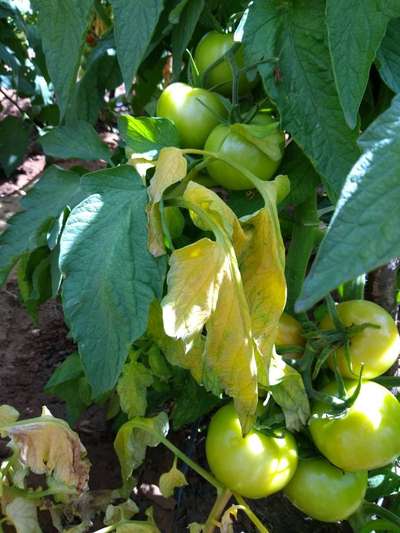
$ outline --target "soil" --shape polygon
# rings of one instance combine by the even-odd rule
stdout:
[[[53,371],[75,348],[65,325],[60,304],[55,301],[46,302],[40,310],[37,324],[34,324],[19,300],[16,280],[12,277],[0,291],[0,405],[6,403],[11,404],[20,411],[22,418],[39,415],[44,404],[56,417],[65,417],[65,407],[58,399],[44,394],[43,388]],[[192,473],[185,471],[190,486],[176,491],[175,498],[162,498],[158,486],[159,475],[168,470],[173,462],[169,451],[159,447],[149,451],[145,465],[137,473],[137,488],[132,496],[143,510],[152,504],[156,520],[162,533],[185,533],[189,523],[204,523],[215,499],[215,490]],[[100,490],[120,487],[119,467],[113,448],[113,432],[101,408],[92,406],[82,417],[75,428],[87,450],[92,465],[90,483],[91,489]],[[333,526],[312,521],[293,508],[283,496],[277,495],[266,499],[251,502],[251,506],[272,533],[327,533],[352,531],[348,526]],[[34,154],[27,158],[11,179],[0,183],[0,233],[5,228],[7,219],[18,210],[20,198],[25,194],[25,190],[37,180],[44,167],[45,159],[42,154]],[[172,436],[173,441],[196,460],[204,465],[204,435],[195,429],[186,430]],[[250,533],[256,530],[239,512],[240,520],[235,525],[235,531]],[[42,522],[43,533],[51,533],[55,530],[49,521]],[[0,460],[8,454],[6,443],[0,440]],[[90,169],[97,168],[91,164]]]

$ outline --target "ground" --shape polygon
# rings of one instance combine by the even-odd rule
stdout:
[[[63,319],[60,303],[55,301],[48,302],[41,307],[37,324],[34,324],[19,300],[16,280],[12,276],[6,286],[0,290],[0,404],[9,403],[20,411],[22,417],[31,417],[39,414],[45,404],[55,416],[65,417],[65,409],[60,401],[43,393],[43,387],[56,367],[74,348]],[[160,474],[170,468],[172,461],[171,453],[161,447],[151,450],[145,465],[138,472],[138,490],[133,497],[143,509],[150,505],[154,506],[155,516],[162,533],[186,533],[188,524],[194,522],[204,522],[213,502],[214,490],[195,475],[188,473],[189,487],[177,491],[174,498],[165,499],[161,496],[157,485]],[[90,483],[92,489],[99,490],[118,487],[120,481],[118,463],[113,450],[113,432],[101,409],[96,407],[88,410],[78,423],[76,428],[87,450],[92,465]],[[271,533],[327,533],[351,531],[348,527],[324,525],[311,521],[295,510],[283,496],[277,495],[267,499],[251,502],[252,507],[260,518],[270,529]],[[45,160],[43,155],[36,153],[30,155],[10,180],[0,179],[0,232],[5,229],[6,221],[18,208],[20,199],[28,188],[37,180],[44,167]],[[177,444],[197,461],[204,463],[204,435],[189,428],[172,437]],[[251,532],[255,529],[244,519],[235,526],[235,531]],[[0,460],[7,455],[6,443],[0,440]],[[42,525],[44,533],[55,531],[49,522],[45,521]]]

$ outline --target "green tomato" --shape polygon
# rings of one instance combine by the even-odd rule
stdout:
[[[181,143],[183,147],[202,148],[209,134],[220,122],[218,117],[224,118],[227,112],[218,95],[204,89],[198,88],[194,88],[186,84],[177,82],[170,85],[163,91],[157,103],[157,115],[171,120],[175,125],[178,131]]]
[[[195,51],[194,58],[195,63],[201,75],[215,62],[225,54],[233,46],[234,42],[233,34],[225,34],[215,31],[211,31],[205,34],[198,44]],[[205,83],[206,87],[210,88],[226,96],[230,96],[232,91],[232,82],[233,78],[231,66],[225,58],[223,61],[208,71],[205,77]],[[244,73],[240,75],[239,82],[239,94],[245,94],[254,83],[254,81],[250,82]],[[244,57],[241,44],[235,54],[235,58],[238,68],[243,68],[244,64]]]
[[[318,458],[311,458],[300,461],[294,476],[284,490],[292,504],[306,514],[315,519],[326,522],[334,522],[346,519],[358,509],[364,498],[367,489],[368,475],[367,471],[353,472],[345,472],[337,468],[324,459]]]
[[[301,346],[301,347],[305,345],[305,339],[302,335],[302,327],[299,321],[287,313],[283,313],[279,321],[278,329],[276,338],[275,343],[278,346],[286,347],[295,345],[296,346]],[[295,352],[285,355],[296,358],[300,356]]]
[[[185,223],[185,220],[179,208],[174,206],[168,206],[164,208],[164,214],[165,218],[170,234],[170,235],[173,240],[178,238],[182,235]]]
[[[205,144],[205,150],[226,156],[229,160],[245,167],[255,175],[262,180],[268,180],[273,177],[280,163],[283,154],[284,136],[282,130],[271,131],[271,125],[275,122],[270,116],[264,113],[259,113],[251,122],[257,129],[254,137],[260,136],[260,127],[265,126],[265,138],[269,139],[280,155],[278,160],[272,159],[252,142],[236,131],[232,131],[233,126],[219,125],[212,131]],[[245,190],[255,187],[241,172],[225,162],[218,160],[213,160],[207,166],[207,170],[216,183],[230,190]]]
[[[218,480],[227,488],[249,498],[261,498],[281,490],[291,479],[297,467],[297,448],[294,439],[289,433],[285,433],[281,438],[274,438],[253,430],[243,437],[239,418],[232,403],[218,410],[211,420],[206,440],[206,454],[209,467]]]
[[[341,376],[354,379],[355,375],[359,375],[362,363],[364,363],[363,378],[371,379],[384,373],[395,363],[400,352],[400,337],[394,320],[387,311],[375,303],[364,300],[353,300],[343,302],[337,305],[336,309],[339,317],[345,326],[358,325],[364,323],[369,323],[379,326],[379,328],[368,327],[350,338],[349,351],[354,375],[350,370],[346,361],[344,347],[336,350],[336,358]],[[331,319],[328,314],[321,322],[321,329],[326,330],[335,328]],[[334,369],[334,356],[329,361],[330,368]]]
[[[320,451],[330,462],[346,471],[370,470],[382,467],[390,463],[400,455],[400,404],[393,394],[383,386],[371,381],[363,381],[360,392],[356,400],[343,416],[335,418],[328,416],[328,406],[322,402],[317,402],[313,407],[309,427],[314,442]],[[345,380],[345,386],[348,394],[352,394],[357,386],[357,381]],[[324,393],[337,394],[337,385],[335,381],[323,388]]]

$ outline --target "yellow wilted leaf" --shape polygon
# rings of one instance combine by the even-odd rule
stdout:
[[[235,214],[221,198],[216,193],[196,182],[189,182],[184,193],[183,199],[195,204],[205,211],[215,224],[221,227],[226,234],[234,243],[236,250],[240,250],[245,239],[245,235]],[[199,226],[203,229],[213,230],[212,226],[205,224],[201,221]],[[196,224],[196,218],[194,220]]]
[[[258,213],[247,219],[243,226],[247,229],[248,240],[239,259],[239,264],[246,296],[249,305],[253,335],[259,355],[259,374],[258,378],[260,383],[267,385],[267,375],[269,362],[274,344],[280,317],[284,309],[286,300],[286,283],[284,269],[284,250],[280,232],[276,231],[272,218],[274,214],[263,208]]]
[[[239,273],[236,261],[227,256],[225,264],[224,275],[219,292],[217,306],[206,325],[207,333],[205,351],[205,363],[217,378],[227,394],[233,397],[235,406],[240,418],[243,430],[247,432],[251,425],[253,416],[256,410],[258,397],[257,386],[257,372],[249,311],[244,297],[243,290],[236,277]]]
[[[170,268],[167,279],[169,291],[162,301],[163,319],[166,334],[177,339],[189,340],[194,336],[202,331],[205,324],[216,307],[219,289],[224,273],[225,254],[223,249],[210,239],[205,238],[175,251],[170,257]]]
[[[160,476],[159,483],[159,487],[162,495],[167,498],[173,496],[175,488],[182,487],[188,485],[187,481],[184,474],[177,468],[177,460],[175,456],[174,462],[170,470]]]
[[[4,512],[8,521],[12,523],[17,533],[41,533],[42,531],[39,524],[37,514],[37,508],[34,501],[21,497],[17,497],[5,506]]]
[[[70,429],[66,422],[48,415],[15,423],[5,428],[7,435],[11,440],[12,445],[20,450],[20,461],[34,473],[52,475],[58,480],[69,486],[75,487],[79,491],[87,490],[90,464],[86,456],[86,450],[81,443],[77,434]]]
[[[233,528],[233,521],[236,521],[238,512],[243,507],[236,505],[232,505],[227,509],[226,509],[221,518],[220,533],[233,533],[234,529]]]
[[[205,325],[207,332],[206,342],[203,358],[207,380],[207,374],[211,374],[213,380],[217,379],[220,386],[233,398],[245,431],[249,428],[250,420],[255,411],[257,403],[257,375],[249,312],[241,281],[236,258],[231,243],[222,231],[215,242],[207,238],[175,251],[171,257],[171,268],[168,278],[168,293],[162,302],[164,327],[167,335],[190,343],[193,338],[199,335]]]
[[[186,352],[184,342],[180,340],[174,339],[165,334],[162,318],[162,311],[159,304],[156,300],[152,305],[150,309],[148,327],[148,333],[163,352],[169,363],[186,369],[190,371],[193,377],[198,383],[202,383],[203,369],[204,338],[200,335],[193,337],[190,348]]]
[[[150,183],[149,192],[149,196],[152,203],[159,203],[165,190],[170,186],[182,180],[187,175],[187,162],[180,149],[173,147],[161,148],[161,150],[156,165],[156,171]]]
[[[166,189],[170,186],[180,181],[186,176],[187,170],[187,162],[181,151],[177,148],[173,147],[161,148],[161,150],[156,165],[156,169],[148,190],[150,201],[148,208],[149,234],[148,241],[150,252],[155,256],[159,256],[165,254],[165,248],[163,240],[163,234],[160,215],[159,204]]]

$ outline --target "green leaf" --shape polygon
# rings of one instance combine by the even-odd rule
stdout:
[[[176,386],[175,401],[171,416],[174,430],[177,430],[186,425],[194,422],[209,412],[220,402],[219,398],[209,392],[203,387],[198,385],[192,377],[186,373],[184,373],[181,380],[179,380]]]
[[[285,418],[285,425],[291,431],[299,431],[306,423],[310,415],[310,405],[301,375],[292,367],[284,362],[281,357],[274,352],[271,362],[269,373],[269,386],[274,400],[279,404],[283,411]]]
[[[51,298],[52,294],[52,289],[50,263],[50,251],[47,246],[37,248],[32,252],[23,255],[18,264],[17,279],[21,298],[26,308],[34,321],[37,321],[38,309],[42,303]]]
[[[297,312],[306,310],[337,286],[377,267],[386,263],[394,257],[400,255],[400,242],[398,236],[400,224],[400,188],[398,170],[400,166],[400,95],[393,100],[391,107],[376,119],[360,138],[359,143],[364,152],[347,177],[343,190],[326,236],[322,242],[311,270],[305,281],[302,293],[296,305]]]
[[[163,7],[163,0],[137,0],[129,2],[125,0],[110,0],[114,14],[114,32],[118,59],[121,69],[126,89],[129,93],[135,75],[150,42]]]
[[[332,64],[339,96],[347,123],[352,129],[356,127],[358,110],[368,82],[370,68],[374,60],[377,51],[385,34],[388,22],[393,14],[393,10],[386,10],[387,0],[354,0],[350,2],[346,0],[327,0],[327,21],[330,51],[332,58]],[[398,4],[396,16],[400,16],[400,4]]]
[[[377,64],[380,74],[386,85],[396,93],[400,93],[400,41],[398,37],[400,33],[400,17],[389,22],[386,34],[377,53]]]
[[[92,402],[91,388],[84,375],[83,367],[78,353],[74,352],[66,358],[63,362],[53,373],[49,380],[46,384],[44,390],[47,394],[56,396],[66,403],[67,419],[71,425],[75,425],[82,414]]]
[[[56,92],[62,116],[65,112],[76,80],[84,39],[88,26],[94,0],[65,0],[61,1],[47,0],[33,0],[33,6],[39,11],[38,20],[38,26],[46,59],[47,67]]]
[[[145,154],[149,157],[155,158],[160,150],[164,147],[173,146],[179,146],[179,137],[175,125],[167,119],[156,117],[142,117],[136,118],[129,115],[122,115],[118,120],[118,126],[121,136],[130,150],[135,154]]]
[[[15,215],[8,221],[9,227],[0,237],[0,285],[4,283],[11,268],[22,254],[34,250],[39,244],[39,237],[42,229],[60,215],[66,205],[73,206],[83,198],[80,189],[80,177],[77,173],[52,166],[47,169],[36,186],[31,189],[23,199],[21,203],[23,211]]]
[[[205,4],[204,0],[183,0],[170,14],[170,22],[177,24],[172,31],[171,39],[173,56],[173,77],[178,80],[181,69],[183,55],[190,41],[202,13]],[[171,20],[173,12],[176,12],[180,7],[180,11],[178,21],[175,17]]]
[[[96,123],[100,109],[107,104],[104,101],[104,94],[107,89],[111,91],[122,83],[122,77],[115,52],[115,46],[113,33],[108,33],[100,40],[87,58],[84,74],[75,87],[71,102],[66,114],[66,119],[67,123],[78,120],[84,120],[92,124]]]
[[[147,446],[154,447],[158,446],[162,438],[166,436],[169,430],[168,416],[163,411],[155,417],[151,418],[142,418],[138,417],[131,420],[122,425],[117,434],[114,443],[114,447],[118,457],[120,464],[123,483],[127,482],[136,468],[141,465],[144,460]]]
[[[320,177],[310,162],[295,142],[291,142],[285,151],[283,160],[279,168],[279,172],[288,176],[290,181],[290,192],[283,202],[285,205],[289,204],[295,206],[302,204],[315,190],[320,181]]]
[[[52,392],[56,387],[60,386],[69,381],[77,379],[83,375],[83,369],[79,355],[76,351],[75,353],[70,354],[54,372],[46,384],[44,388],[45,392]]]
[[[334,200],[338,197],[346,175],[358,157],[360,152],[356,144],[357,132],[350,130],[346,124],[337,94],[330,62],[325,23],[324,2],[320,0],[299,0],[295,2],[282,2],[278,0],[267,2],[256,0],[250,8],[247,19],[244,24],[244,37],[245,53],[250,63],[263,61],[258,68],[268,94],[276,103],[280,113],[283,126],[294,138],[297,144],[302,148],[324,180],[324,184],[330,197]]]
[[[86,374],[96,396],[111,389],[116,383],[132,342],[143,334],[146,330],[149,307],[154,298],[160,298],[164,279],[165,261],[153,258],[147,248],[147,221],[145,212],[147,194],[137,173],[130,166],[121,166],[88,174],[82,178],[82,187],[91,194],[71,212],[61,238],[60,265],[65,277],[63,285],[63,296],[64,312],[70,326],[72,335],[77,342]]]
[[[117,391],[119,396],[121,408],[130,418],[137,416],[145,416],[147,405],[147,388],[153,384],[152,372],[141,363],[134,360],[132,360],[124,365],[122,373],[117,385]]]
[[[0,165],[4,170],[4,172],[8,178],[22,162],[27,149],[31,132],[31,127],[26,125],[22,119],[11,116],[8,116],[0,122]]]
[[[77,121],[66,125],[57,127],[39,139],[46,154],[51,156],[65,159],[72,158],[77,158],[85,160],[94,160],[103,159],[109,162],[111,155],[106,145],[102,142],[94,128],[88,122],[82,121]]]

